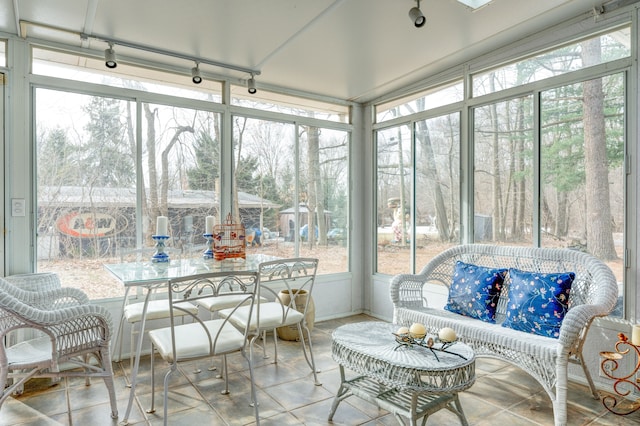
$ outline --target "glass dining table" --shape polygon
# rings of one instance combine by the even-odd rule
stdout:
[[[116,264],[104,264],[105,269],[123,284],[125,292],[116,339],[122,339],[122,335],[124,319],[124,310],[128,300],[130,289],[143,289],[145,293],[144,298],[140,331],[136,346],[131,374],[131,383],[130,396],[124,417],[120,424],[127,425],[135,396],[135,390],[146,320],[147,307],[152,293],[166,284],[168,280],[181,277],[209,272],[256,271],[261,263],[278,259],[278,257],[264,254],[247,254],[245,259],[229,259],[221,260],[207,259],[200,257],[172,260],[168,262],[156,263],[151,261],[122,263]]]

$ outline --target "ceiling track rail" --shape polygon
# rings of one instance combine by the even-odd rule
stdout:
[[[93,40],[101,41],[114,46],[120,46],[165,56],[167,56],[194,62],[200,64],[206,64],[212,66],[241,72],[249,74],[253,76],[262,74],[260,70],[222,62],[205,58],[188,55],[177,52],[134,43],[102,35],[84,33],[46,24],[23,20],[19,20],[20,34],[21,38],[27,38],[28,27],[31,26],[46,29],[78,36],[82,41]]]

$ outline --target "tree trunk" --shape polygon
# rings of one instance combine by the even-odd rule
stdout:
[[[308,151],[309,159],[309,210],[311,216],[313,211],[317,220],[318,233],[317,242],[320,245],[327,245],[326,235],[327,233],[327,226],[324,213],[325,209],[323,193],[324,193],[321,176],[320,163],[320,136],[318,127],[308,127],[308,137],[309,147]],[[312,227],[310,222],[309,229],[309,239],[310,247],[312,241],[316,241],[315,231],[315,227]],[[313,209],[311,204],[313,202]]]
[[[416,134],[417,141],[422,145],[422,161],[424,173],[433,195],[435,207],[436,219],[436,223],[440,241],[448,241],[450,232],[449,229],[449,220],[445,203],[444,197],[442,193],[442,185],[440,181],[428,127],[425,121],[422,120],[417,123],[418,127]]]
[[[520,98],[518,112],[518,129],[522,130],[520,137],[516,138],[515,147],[515,158],[517,175],[520,176],[514,181],[515,195],[514,199],[516,214],[516,228],[513,230],[518,238],[523,239],[526,226],[525,222],[526,204],[526,181],[524,177],[525,165],[524,152],[525,154],[525,136],[526,132],[524,123],[525,119],[524,105],[525,100]]]
[[[158,182],[156,164],[156,149],[155,118],[156,110],[151,110],[148,103],[142,103],[144,110],[147,126],[147,136],[146,141],[147,155],[147,159],[149,194],[148,216],[149,224],[149,235],[154,235],[156,231],[154,227],[156,223],[156,217],[162,215],[159,206]]]
[[[554,235],[559,238],[566,237],[568,231],[568,227],[567,192],[563,191],[557,191],[556,198],[556,203],[557,207],[555,228],[554,231]]]
[[[587,248],[590,253],[603,260],[611,260],[617,258],[612,231],[612,221],[609,190],[608,167],[604,113],[604,96],[601,77],[583,83],[585,159],[586,186]],[[599,63],[601,52],[600,39],[597,37],[582,43],[582,49],[583,61],[585,66]]]
[[[496,105],[494,102],[490,107],[491,115],[492,131],[493,135],[492,140],[492,201],[493,205],[492,209],[493,225],[492,223],[493,237],[494,241],[504,241],[504,232],[502,220],[502,194],[499,154],[500,156],[499,119]],[[490,78],[492,92],[495,90],[494,77]]]
[[[240,165],[242,151],[243,145],[243,137],[246,126],[248,119],[240,117],[238,120],[242,120],[242,126],[238,125],[238,134],[236,143],[237,143],[235,150],[236,152],[236,161],[233,172],[232,176],[233,176],[232,186],[233,190],[233,205],[232,207],[233,211],[232,215],[235,221],[238,221],[239,224],[241,220],[240,216],[237,177],[236,174],[239,169]],[[220,219],[222,222],[226,217],[226,213],[221,212]]]

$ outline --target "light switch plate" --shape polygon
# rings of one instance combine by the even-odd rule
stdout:
[[[22,217],[26,216],[26,204],[25,199],[13,199],[11,200],[12,210],[12,216],[17,217]]]

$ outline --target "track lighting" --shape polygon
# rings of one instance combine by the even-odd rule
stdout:
[[[426,19],[420,9],[420,0],[416,0],[417,2],[417,7],[415,7],[411,8],[409,12],[409,16],[411,20],[417,28],[422,27],[426,23]]]
[[[202,82],[202,78],[200,74],[199,65],[196,61],[196,66],[191,69],[192,81],[195,84],[199,84]]]
[[[109,48],[104,51],[105,57],[105,66],[112,69],[117,67],[116,55],[114,50],[113,47],[113,43],[109,43]]]
[[[255,84],[255,80],[253,74],[252,74],[250,78],[247,81],[248,93],[253,94],[255,94],[257,91]]]

